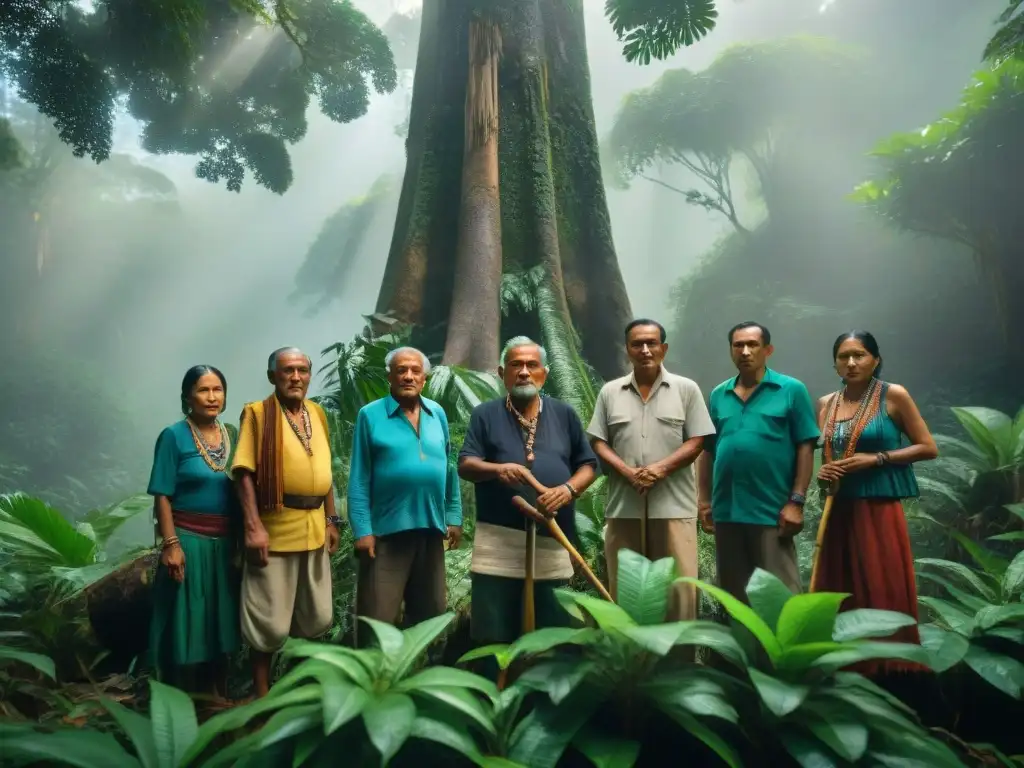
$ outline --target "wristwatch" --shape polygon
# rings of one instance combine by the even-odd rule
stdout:
[[[806,498],[803,494],[794,493],[789,496],[789,503],[793,504],[800,507],[804,506],[806,502]]]
[[[578,498],[578,494],[576,490],[571,483],[567,482],[563,484],[569,491],[572,498],[574,499]]]
[[[329,516],[325,518],[327,524],[333,525],[337,528],[341,528],[342,521],[340,517],[335,515],[336,516]]]

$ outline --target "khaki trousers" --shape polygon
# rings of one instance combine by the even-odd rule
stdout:
[[[776,576],[796,595],[802,592],[794,541],[793,537],[781,538],[777,526],[771,526],[737,523],[715,523],[716,563],[719,586],[738,599],[747,602],[746,587],[755,569],[760,568]]]
[[[677,577],[698,577],[697,550],[697,531],[695,519],[648,519],[647,524],[647,558],[653,561],[667,557],[674,558],[677,570]],[[637,519],[610,519],[606,521],[605,536],[605,550],[609,579],[609,590],[617,601],[618,551],[627,548],[639,553],[641,548],[641,521]],[[677,583],[672,587],[665,622],[693,620],[697,614],[696,588],[690,584]]]
[[[319,637],[330,628],[333,618],[332,577],[329,555],[325,546],[313,551],[288,553],[270,553],[268,564],[263,567],[255,566],[246,561],[243,572],[241,595],[241,628],[243,636],[253,649],[267,653],[277,652],[290,636],[309,639]]]

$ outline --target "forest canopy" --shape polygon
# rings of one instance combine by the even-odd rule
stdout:
[[[239,192],[247,170],[264,188],[282,194],[292,183],[292,170],[287,147],[306,135],[306,111],[314,97],[324,115],[341,124],[366,114],[371,87],[382,94],[396,87],[396,70],[387,38],[348,0],[292,0],[272,3],[259,0],[100,0],[88,8],[68,0],[11,0],[0,5],[0,74],[17,88],[18,95],[52,120],[61,137],[79,157],[87,155],[99,163],[111,155],[114,118],[121,107],[142,124],[142,148],[155,154],[176,153],[199,156],[196,175]]]

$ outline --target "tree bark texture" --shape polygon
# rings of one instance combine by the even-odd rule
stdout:
[[[455,257],[455,279],[443,358],[444,364],[465,366],[477,370],[489,370],[497,359],[500,341],[500,294],[502,266],[498,144],[499,102],[498,72],[501,53],[501,34],[498,26],[491,21],[475,20],[471,22],[469,37],[469,69],[465,102],[464,149],[458,241]]]
[[[390,252],[376,309],[417,327],[417,343],[429,351],[446,347],[445,361],[474,360],[503,333],[483,324],[500,322],[490,280],[495,250],[488,237],[500,235],[500,261],[506,274],[543,265],[554,310],[569,333],[579,333],[582,354],[605,379],[620,375],[626,369],[621,332],[630,318],[630,306],[615,253],[599,161],[581,0],[425,0],[407,143],[407,166]],[[470,28],[481,22],[498,25],[502,42],[502,58],[498,69],[497,206],[490,203],[490,148],[466,152],[466,99],[470,73]],[[464,290],[488,294],[469,298],[460,294]],[[484,300],[495,307],[477,315]],[[468,306],[475,316],[455,318]],[[494,227],[489,216],[500,215],[500,227]],[[496,354],[487,368],[496,367]],[[466,217],[475,209],[479,218]]]

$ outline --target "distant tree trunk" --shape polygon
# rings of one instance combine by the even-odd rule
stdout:
[[[392,243],[376,310],[418,327],[418,343],[429,350],[445,348],[445,360],[476,362],[489,354],[488,369],[496,366],[496,345],[491,341],[499,299],[492,286],[495,260],[509,273],[544,265],[563,326],[580,332],[583,356],[606,378],[622,374],[625,362],[619,337],[631,311],[614,249],[597,148],[581,0],[426,0],[424,8],[407,143],[407,166]],[[471,28],[483,28],[485,22],[500,29],[502,58],[498,71],[497,184],[493,184],[492,145],[466,148],[466,110]]]
[[[498,26],[488,21],[471,21],[469,37],[469,73],[465,103],[464,151],[458,243],[456,251],[454,285],[443,362],[450,365],[461,365],[478,370],[489,370],[497,360],[501,322],[499,302],[502,268],[498,141],[498,71],[501,52],[501,34]]]

